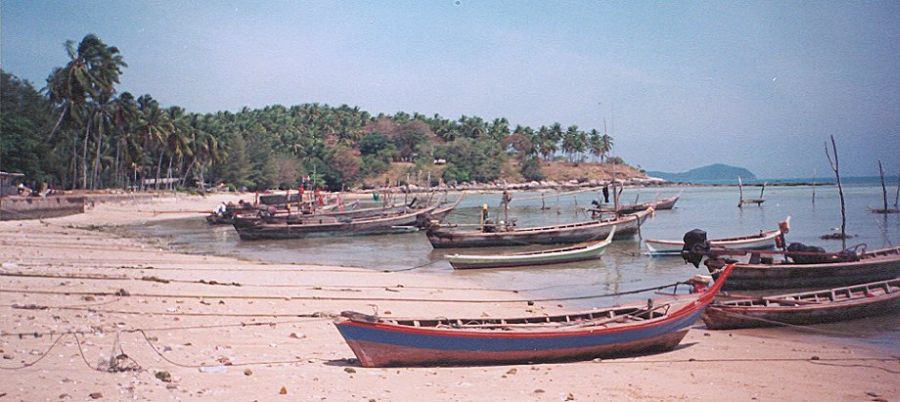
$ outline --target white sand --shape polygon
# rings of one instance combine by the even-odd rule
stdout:
[[[0,222],[0,332],[0,367],[14,367],[38,358],[56,337],[9,336],[18,333],[78,330],[87,362],[94,366],[108,359],[118,330],[149,328],[146,333],[166,358],[185,365],[216,364],[217,358],[235,363],[223,373],[210,373],[171,364],[158,356],[139,332],[121,333],[121,349],[142,367],[142,371],[117,373],[91,371],[83,362],[73,337],[64,338],[43,361],[22,370],[0,372],[0,400],[91,400],[90,393],[100,392],[104,400],[375,400],[380,401],[473,400],[617,400],[874,400],[867,392],[890,401],[898,399],[898,361],[827,360],[883,357],[874,349],[836,344],[804,336],[778,336],[789,330],[709,331],[693,328],[676,351],[649,356],[579,363],[484,367],[363,369],[348,362],[354,356],[328,318],[300,318],[295,315],[336,314],[345,309],[369,313],[376,304],[380,314],[399,316],[493,316],[535,314],[559,309],[555,306],[528,306],[523,302],[485,303],[441,303],[437,299],[517,299],[514,293],[480,289],[462,279],[413,272],[387,273],[340,267],[264,264],[219,257],[180,254],[162,249],[158,241],[122,238],[107,230],[88,230],[88,225],[123,225],[199,214],[191,211],[211,210],[220,200],[237,200],[238,196],[180,197],[135,204],[121,203],[101,204],[83,215],[39,221]],[[77,293],[114,293],[124,288],[131,296],[89,296]],[[12,304],[66,307],[31,310],[11,308]],[[160,370],[172,374],[171,383],[154,377]],[[203,284],[200,280],[242,284],[235,286]],[[358,300],[316,300],[312,297],[354,298]],[[293,362],[237,366],[242,363],[297,361]],[[375,300],[371,299],[422,299],[431,301]],[[241,323],[278,323],[241,327]],[[753,359],[786,359],[782,361],[757,361]],[[233,325],[215,328],[185,327]],[[171,281],[162,284],[150,277]]]

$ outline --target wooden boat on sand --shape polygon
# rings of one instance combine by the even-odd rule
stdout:
[[[603,240],[575,245],[568,247],[534,251],[503,254],[479,255],[453,254],[445,257],[454,269],[465,269],[515,267],[554,264],[573,262],[599,258],[605,251],[607,247],[612,241],[615,231],[614,226],[607,237]]]
[[[716,239],[710,240],[710,246],[715,247],[734,249],[750,250],[771,249],[775,247],[775,239],[782,233],[782,229],[768,231],[760,231],[758,234],[738,237]],[[650,255],[680,255],[684,244],[683,240],[668,240],[644,239],[645,243]],[[790,216],[785,220],[785,224],[789,224]]]
[[[476,364],[538,363],[624,356],[667,351],[677,346],[725,282],[730,272],[728,266],[714,285],[702,293],[665,302],[654,302],[633,306],[599,309],[573,314],[516,318],[386,318],[345,311],[335,324],[363,367],[408,366],[422,366]]]
[[[613,227],[617,228],[614,239],[621,239],[633,237],[638,231],[640,226],[650,215],[651,211],[647,210],[613,219],[588,221],[557,225],[524,228],[512,227],[500,227],[493,231],[454,231],[445,227],[433,226],[428,229],[427,234],[429,240],[434,248],[490,247],[495,246],[517,246],[535,244],[572,244],[604,238],[609,234]]]
[[[708,329],[727,329],[772,326],[783,324],[796,325],[804,325],[849,320],[878,315],[900,312],[900,276],[893,279],[850,286],[815,291],[754,298],[746,298],[715,302],[707,308],[702,317]]]
[[[900,276],[900,246],[876,250],[866,252],[827,254],[823,262],[811,263],[779,262],[761,263],[737,263],[725,288],[727,290],[741,290],[795,288],[820,288],[850,285],[892,279]],[[706,265],[715,278],[718,269],[726,264],[719,259],[708,259]]]

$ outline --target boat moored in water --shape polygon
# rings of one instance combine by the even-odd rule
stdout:
[[[585,243],[567,247],[525,252],[485,255],[463,254],[453,254],[445,257],[454,269],[468,269],[514,267],[554,264],[566,263],[599,258],[611,243],[615,232],[614,226],[605,239],[598,241]]]
[[[707,308],[702,317],[708,329],[728,329],[788,325],[804,325],[849,320],[873,316],[900,312],[900,277],[892,279],[849,286],[807,292],[751,298],[742,298],[715,302]]]
[[[446,227],[436,226],[430,227],[426,233],[430,242],[434,248],[493,247],[491,246],[518,246],[536,244],[573,244],[605,238],[611,231],[613,227],[617,228],[613,239],[623,239],[632,237],[636,235],[641,225],[650,215],[653,210],[646,210],[632,214],[605,220],[595,220],[556,225],[520,228],[512,226],[492,228],[493,231],[480,230],[458,231]]]

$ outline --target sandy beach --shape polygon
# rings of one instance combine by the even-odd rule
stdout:
[[[317,260],[316,265],[270,264],[223,257],[182,254],[170,250],[158,240],[122,236],[114,227],[196,215],[225,200],[250,199],[253,195],[213,195],[205,197],[169,194],[152,201],[101,203],[80,215],[36,221],[0,221],[0,339],[0,400],[286,400],[389,401],[434,400],[488,401],[643,400],[897,400],[900,375],[897,356],[884,356],[878,349],[799,336],[796,330],[707,331],[699,321],[675,351],[647,356],[572,363],[478,367],[361,369],[331,321],[344,309],[391,316],[477,316],[535,315],[566,310],[564,304],[529,305],[520,293],[481,288],[462,279],[415,272],[388,272],[336,266]],[[117,366],[136,370],[108,373],[110,354],[121,355]]]

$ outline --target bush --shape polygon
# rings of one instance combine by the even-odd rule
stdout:
[[[525,180],[534,181],[542,181],[545,177],[542,172],[541,165],[537,158],[530,157],[523,160],[520,169],[521,174]]]

